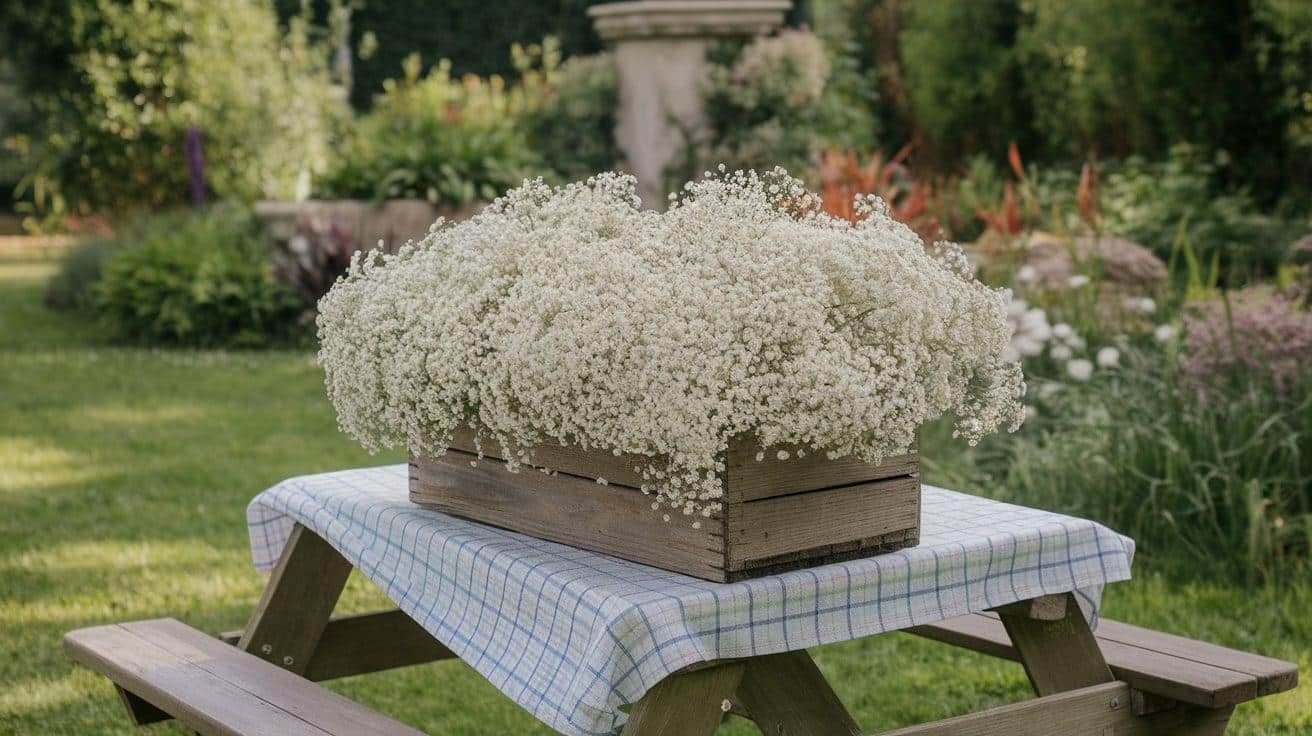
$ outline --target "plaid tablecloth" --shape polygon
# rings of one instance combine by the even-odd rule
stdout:
[[[258,495],[247,508],[254,563],[262,570],[273,567],[295,521],[325,538],[403,610],[504,693],[550,727],[574,736],[611,734],[625,722],[618,705],[635,702],[665,676],[691,663],[800,649],[924,624],[1040,595],[1072,590],[1094,624],[1104,583],[1129,579],[1134,542],[1094,522],[924,486],[921,545],[881,556],[729,584],[717,584],[474,523],[417,507],[407,502],[407,466],[395,465],[292,478]]]

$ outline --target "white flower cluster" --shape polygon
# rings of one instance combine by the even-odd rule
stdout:
[[[464,223],[437,223],[424,240],[392,256],[372,254],[358,260],[319,305],[320,360],[342,429],[371,449],[401,445],[433,456],[443,453],[458,426],[480,427],[517,463],[532,463],[531,448],[548,440],[650,457],[644,489],[673,510],[710,515],[719,509],[721,456],[733,437],[754,435],[764,448],[786,443],[873,462],[907,450],[920,424],[950,412],[958,416],[957,433],[970,441],[1023,419],[1021,366],[1001,358],[1008,344],[1007,293],[964,278],[927,254],[918,236],[870,199],[859,204],[866,217],[856,226],[818,212],[818,199],[780,168],[768,174],[720,174],[689,185],[665,214],[640,209],[632,177],[607,173],[559,189],[528,181]]]

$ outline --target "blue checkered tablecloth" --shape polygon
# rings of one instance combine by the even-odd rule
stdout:
[[[921,545],[881,556],[728,584],[712,583],[425,510],[408,502],[408,467],[395,465],[291,478],[256,496],[247,510],[255,566],[265,571],[274,565],[296,521],[326,539],[404,611],[513,700],[554,729],[575,736],[613,734],[625,721],[617,706],[634,702],[669,673],[696,662],[795,650],[924,624],[1040,595],[1073,590],[1094,625],[1104,583],[1129,579],[1134,542],[1094,522],[924,486]]]

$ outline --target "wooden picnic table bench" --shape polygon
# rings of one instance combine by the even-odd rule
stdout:
[[[203,734],[412,734],[416,731],[314,684],[319,681],[452,658],[456,655],[400,610],[332,618],[331,614],[352,565],[321,538],[298,523],[246,628],[217,639],[170,619],[93,627],[68,633],[64,643],[71,658],[104,674],[116,684],[134,722],[142,724],[174,717]],[[1224,733],[1235,705],[1297,686],[1297,667],[1290,663],[1107,620],[1093,634],[1072,593],[1042,597],[910,629],[910,633],[1022,663],[1038,697],[962,716],[887,732],[882,736],[1076,736],[1210,736]],[[752,719],[769,736],[860,736],[860,730],[805,650],[687,666],[659,682],[631,707],[624,736],[696,736],[712,733],[728,712]]]

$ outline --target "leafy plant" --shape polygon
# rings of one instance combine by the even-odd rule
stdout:
[[[822,42],[809,31],[785,30],[776,36],[759,38],[744,46],[726,43],[713,52],[702,93],[710,132],[708,141],[694,141],[706,150],[697,159],[729,167],[767,171],[778,164],[793,172],[809,171],[814,165],[824,141],[820,132],[826,125],[824,114],[828,107],[821,104],[832,69]],[[697,172],[667,171],[667,179],[680,179]]]
[[[526,106],[524,86],[508,87],[500,77],[481,78],[470,74],[456,81],[451,76],[449,63],[440,63],[421,79],[419,57],[413,54],[406,62],[402,79],[388,81],[372,112],[360,119],[334,168],[321,180],[316,190],[320,196],[380,199],[413,198],[458,205],[490,200],[539,171],[541,163],[515,119]]]
[[[105,262],[123,242],[111,237],[85,239],[74,244],[64,256],[58,272],[51,279],[47,285],[45,296],[46,305],[55,309],[80,309],[90,307],[92,302],[92,286],[100,279]]]
[[[1246,190],[1218,191],[1215,183],[1231,160],[1224,154],[1211,155],[1195,146],[1173,146],[1167,159],[1157,164],[1133,157],[1106,177],[1101,199],[1107,229],[1142,243],[1167,258],[1181,237],[1191,243],[1197,257],[1204,262],[1216,261],[1229,283],[1243,282],[1247,277],[1273,273],[1283,256],[1283,247],[1297,235],[1300,224],[1295,217],[1287,223],[1261,213]]]
[[[560,64],[558,46],[550,37],[540,46],[524,50],[517,46],[512,50],[526,87],[541,87],[541,94],[533,96],[534,101],[523,114],[522,121],[532,146],[549,169],[561,180],[574,180],[614,168],[619,156],[614,134],[618,101],[618,85],[613,56],[608,53],[572,57]]]
[[[312,311],[319,300],[348,269],[356,250],[351,233],[337,223],[311,218],[302,218],[297,221],[296,228],[291,237],[277,246],[273,256],[273,271],[277,280],[291,288]]]
[[[57,226],[64,215],[175,206],[187,199],[188,170],[184,150],[185,130],[199,129],[206,154],[205,182],[219,198],[289,197],[325,165],[334,132],[346,108],[327,71],[327,53],[311,41],[307,22],[297,17],[283,35],[271,6],[258,0],[212,3],[201,0],[135,1],[74,0],[19,9],[0,28],[13,41],[24,91],[41,127],[10,140],[23,161],[26,174],[19,187],[20,207],[30,228]]]
[[[119,339],[135,343],[206,347],[259,347],[291,338],[297,333],[297,317],[303,306],[292,291],[274,279],[269,267],[268,247],[249,215],[222,207],[207,214],[182,213],[152,218],[119,238],[123,242],[103,264],[100,277],[91,290],[91,303]]]

